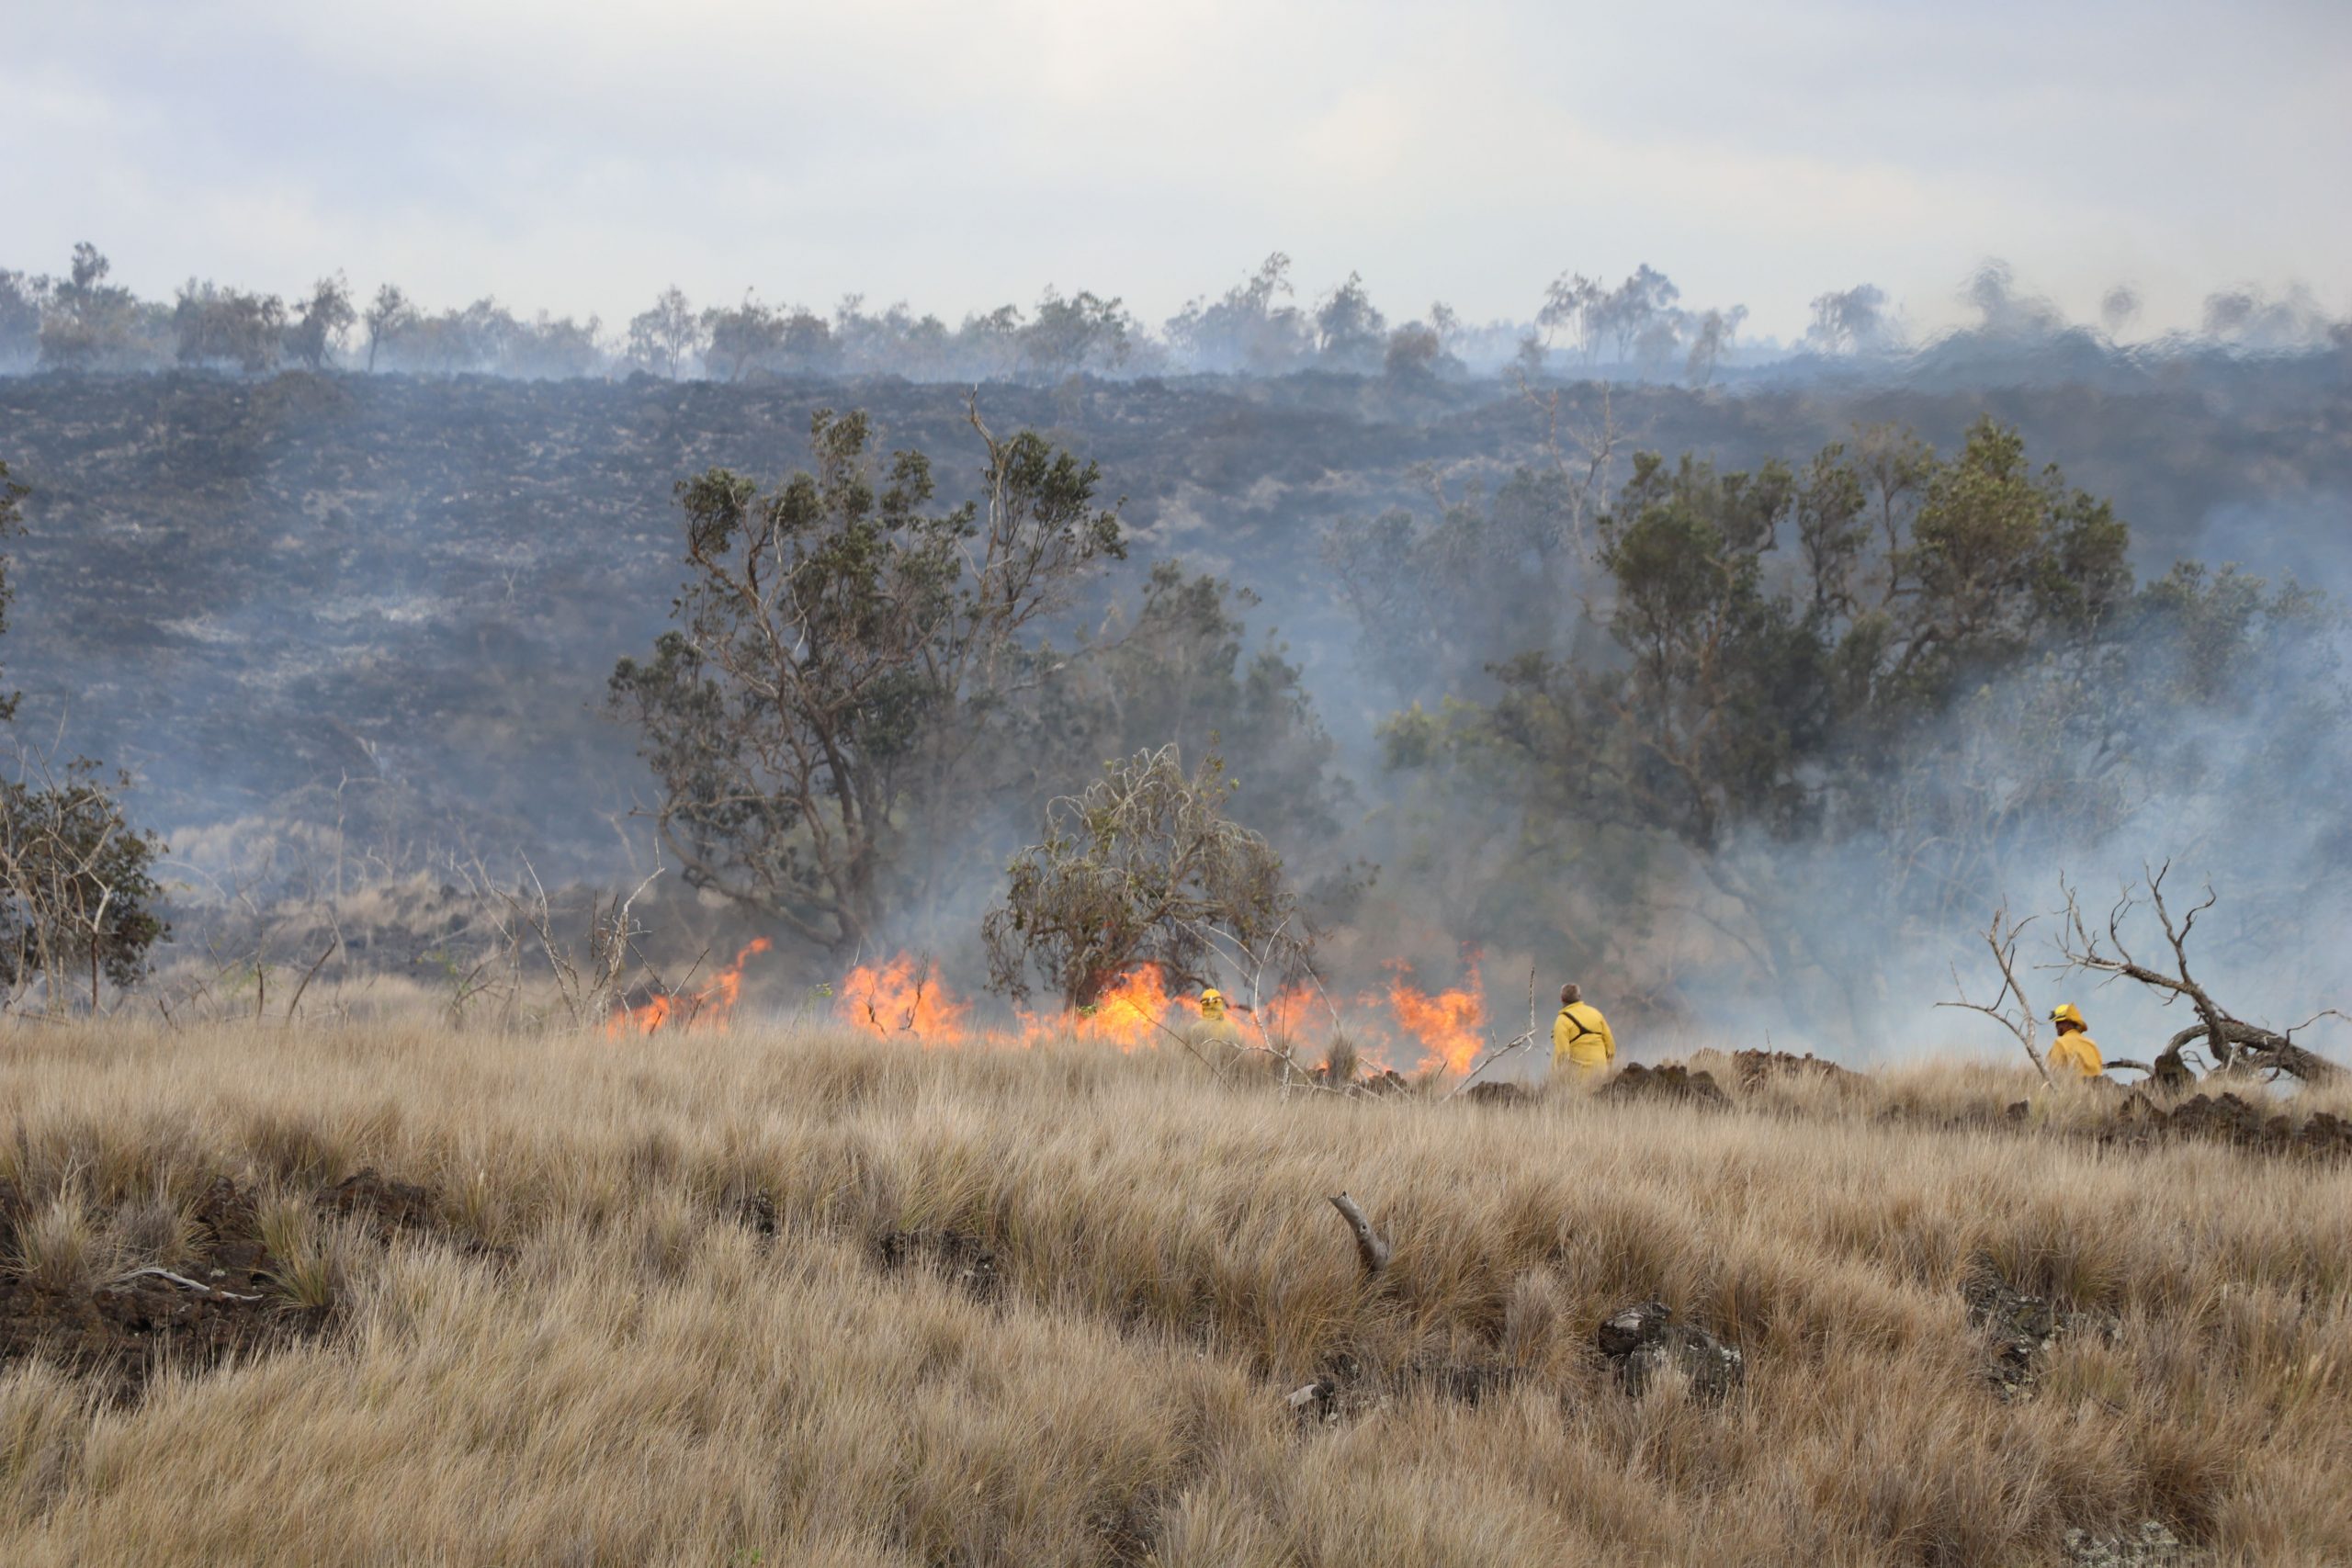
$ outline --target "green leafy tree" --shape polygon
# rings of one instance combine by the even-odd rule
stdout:
[[[1827,448],[1800,471],[1775,461],[1748,473],[1643,453],[1600,526],[1598,616],[1611,646],[1570,659],[1541,649],[1497,661],[1495,700],[1403,716],[1387,732],[1392,760],[1409,768],[1474,771],[1522,814],[1523,832],[1593,846],[1611,832],[1658,836],[1746,919],[1738,938],[1783,983],[1824,976],[1851,1002],[1858,955],[2036,835],[2092,836],[2114,827],[2130,803],[2102,747],[2112,728],[2085,719],[2115,686],[2118,642],[2134,615],[2126,526],[2052,468],[2032,471],[2016,434],[1984,422],[1949,460],[1891,431]],[[1838,894],[1854,911],[1857,955],[1825,950],[1818,933],[1838,924],[1792,918],[1823,889],[1794,872],[1798,850],[1871,843],[1883,867]]]
[[[1319,547],[1331,582],[1359,627],[1359,653],[1366,668],[1402,697],[1467,692],[1478,687],[1487,666],[1531,649],[1561,649],[1556,636],[1576,626],[1580,565],[1573,547],[1585,497],[1565,469],[1519,468],[1490,495],[1475,488],[1451,497],[1432,482],[1435,516],[1426,520],[1401,507],[1371,518],[1345,518],[1326,531]]]
[[[740,307],[707,309],[701,319],[708,363],[729,381],[740,381],[750,370],[776,354],[783,345],[786,322],[777,312],[747,297]]]
[[[152,872],[165,848],[154,834],[131,828],[119,800],[128,777],[107,784],[93,762],[76,762],[61,782],[0,781],[0,988],[13,995],[35,978],[46,977],[52,1007],[86,979],[91,1009],[98,1006],[100,976],[126,988],[145,974],[149,951],[170,932],[154,909],[163,893]]]
[[[1316,351],[1325,363],[1348,369],[1370,370],[1382,365],[1388,333],[1385,315],[1373,302],[1358,274],[1352,273],[1319,304],[1314,318]]]
[[[1096,503],[1099,470],[1027,432],[998,442],[973,418],[987,451],[981,502],[934,512],[931,462],[920,452],[897,452],[878,483],[870,470],[866,418],[820,411],[810,424],[815,465],[767,495],[743,477],[718,468],[680,484],[690,576],[650,660],[623,660],[609,682],[612,704],[635,720],[662,791],[655,823],[691,885],[720,893],[835,953],[872,942],[894,911],[926,896],[950,844],[973,821],[1019,694],[1037,679],[1037,627],[1094,563],[1125,549],[1117,513]]]
[[[21,272],[0,268],[0,364],[33,359],[39,354],[42,310],[49,290],[49,281],[44,277],[31,277]]]
[[[1279,252],[1270,254],[1254,274],[1214,302],[1193,299],[1165,324],[1170,342],[1204,369],[1280,374],[1299,365],[1314,348],[1315,327],[1294,304],[1277,303],[1294,293],[1289,277],[1292,258]]]
[[[1106,766],[1103,776],[1077,795],[1057,799],[1046,808],[1044,838],[1012,858],[1004,898],[983,918],[992,987],[1016,997],[1027,997],[1033,972],[1074,1008],[1088,1006],[1118,976],[1144,963],[1158,964],[1180,986],[1209,982],[1221,964],[1238,964],[1276,984],[1306,969],[1313,942],[1283,875],[1283,862],[1261,837],[1230,820],[1225,810],[1236,788],[1215,750],[1190,774],[1172,744]]]

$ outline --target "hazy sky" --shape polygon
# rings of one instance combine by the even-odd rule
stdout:
[[[621,320],[673,280],[701,302],[741,294],[827,306],[849,290],[957,316],[1054,285],[1117,294],[1154,323],[1195,294],[1220,291],[1279,247],[1310,295],[1355,269],[1394,318],[1442,298],[1470,317],[1528,316],[1553,275],[1661,266],[1696,305],[1747,303],[1762,332],[1795,332],[1814,294],[1867,280],[1884,286],[1919,327],[1956,320],[1961,279],[1988,255],[2081,317],[2118,280],[2140,288],[2152,324],[2188,323],[2217,286],[2311,284],[2332,310],[2352,310],[2352,5],[2335,0],[1953,5],[1707,0],[1639,6],[1508,0],[1404,6],[1375,0],[987,0],[754,5],[732,0],[0,1],[0,265],[59,271],[74,240],[94,239],[143,294],[197,275],[288,293],[340,266],[363,291],[389,278],[436,307],[481,296]]]

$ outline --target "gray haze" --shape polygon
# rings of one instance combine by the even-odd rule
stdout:
[[[696,299],[910,299],[950,319],[1056,286],[1116,294],[1154,321],[1283,246],[1318,288],[1357,269],[1395,312],[1442,297],[1469,318],[1524,317],[1548,279],[1568,266],[1614,278],[1647,259],[1671,266],[1690,299],[1748,305],[1753,333],[1794,338],[1817,294],[1871,280],[1918,333],[1968,320],[1957,286],[1981,255],[1997,253],[2082,321],[2125,285],[2135,332],[2194,327],[2212,288],[2243,282],[2277,294],[2303,279],[2340,315],[2352,181],[2352,10],[2324,2],[1986,5],[1968,11],[1831,0],[1762,8],[1711,0],[1644,7],[1502,0],[1451,6],[1183,0],[1110,6],[1009,0],[963,6],[424,0],[319,6],[276,0],[54,6],[11,0],[0,59],[0,136],[23,150],[0,189],[0,261],[55,265],[75,241],[93,238],[119,259],[119,280],[153,298],[200,273],[288,295],[340,266],[365,290],[390,277],[431,302],[496,297],[614,323],[673,281]]]

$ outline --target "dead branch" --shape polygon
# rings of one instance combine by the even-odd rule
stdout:
[[[1539,1029],[1534,1004],[1535,966],[1531,965],[1528,991],[1529,1021],[1527,1030],[1480,1062],[1442,1097],[1441,1100],[1449,1100],[1464,1090],[1486,1069],[1498,1064],[1518,1051],[1532,1045],[1537,1037]]]
[[[2198,918],[2218,903],[2218,896],[2209,883],[2201,898],[2177,917],[2162,886],[2171,868],[2169,861],[2144,870],[2142,889],[2126,885],[2108,914],[2103,933],[2085,919],[2077,890],[2062,876],[2060,886],[2066,905],[2059,947],[2064,963],[2049,966],[2129,979],[2160,993],[2165,1005],[2186,999],[2199,1021],[2174,1035],[2157,1061],[2180,1063],[2179,1051],[2188,1044],[2202,1039],[2222,1071],[2242,1063],[2315,1082],[2336,1077],[2344,1069],[2294,1043],[2291,1034],[2325,1016],[2344,1016],[2328,1010],[2284,1032],[2245,1022],[2223,1009],[2191,972],[2188,948]],[[2125,942],[2123,929],[2143,904],[2152,908],[2173,957],[2171,974],[2138,961]]]
[[[1392,1254],[1389,1243],[1377,1233],[1369,1218],[1357,1201],[1345,1190],[1329,1200],[1339,1212],[1353,1232],[1361,1261],[1366,1277],[1376,1278],[1383,1274],[1390,1262]]]
[[[288,1005],[286,1019],[288,1025],[292,1023],[303,995],[322,966],[341,944],[340,936],[332,938],[324,950],[305,973]]]
[[[2292,1042],[2292,1032],[2276,1032],[2228,1018],[2222,1025],[2227,1045],[2215,1047],[2202,1021],[2179,1032],[2169,1040],[2163,1056],[2175,1056],[2185,1046],[2203,1040],[2225,1067],[2240,1054],[2260,1058],[2250,1065],[2286,1073],[2310,1084],[2331,1080],[2345,1069]],[[2331,1010],[2319,1016],[2343,1016]]]
[[[265,1299],[262,1295],[233,1292],[220,1289],[156,1266],[149,1266],[131,1270],[108,1282],[115,1287],[124,1285],[134,1280],[149,1277],[159,1278],[169,1283],[221,1300],[243,1302],[257,1302]]]
[[[2011,919],[2005,901],[1995,912],[1983,936],[2003,979],[2003,986],[1990,1004],[1968,1000],[1955,964],[1951,976],[1960,999],[1938,1002],[1934,1005],[1977,1011],[1998,1021],[2017,1038],[2046,1086],[2053,1080],[2037,1043],[2037,1016],[2016,976],[2015,953],[2019,938],[2035,916],[2019,922]],[[2016,1003],[2014,1010],[2007,1005],[2013,997]]]

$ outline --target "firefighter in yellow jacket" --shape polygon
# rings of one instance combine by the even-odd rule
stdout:
[[[1204,1033],[1214,1038],[1231,1039],[1237,1031],[1229,1014],[1229,1004],[1221,992],[1214,987],[1205,987],[1201,993],[1198,1005]]]
[[[1553,1026],[1554,1051],[1553,1072],[1556,1076],[1570,1072],[1583,1075],[1604,1068],[1613,1062],[1616,1051],[1612,1032],[1606,1019],[1598,1009],[1581,999],[1580,987],[1570,983],[1561,988],[1561,1008]]]
[[[2051,1017],[2057,1030],[2057,1039],[2050,1050],[2049,1064],[2054,1076],[2087,1079],[2102,1077],[2104,1069],[2103,1058],[2097,1044],[2088,1034],[2084,1016],[2075,1005],[2068,1001],[2053,1009]]]

